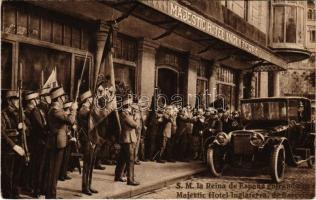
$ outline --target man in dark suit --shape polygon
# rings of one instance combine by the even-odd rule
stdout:
[[[50,95],[52,100],[52,104],[50,109],[48,113],[48,119],[50,131],[50,134],[48,138],[49,153],[49,157],[50,163],[49,168],[48,185],[47,190],[45,193],[45,198],[56,198],[56,194],[57,182],[59,176],[61,165],[63,159],[64,149],[66,147],[67,137],[67,125],[73,125],[76,119],[76,111],[78,107],[77,103],[73,103],[70,109],[70,114],[66,113],[63,108],[65,101],[65,93],[62,87],[58,87],[51,90]]]
[[[46,158],[46,144],[48,132],[48,126],[45,112],[40,108],[38,106],[40,102],[39,98],[39,94],[36,92],[30,92],[25,95],[25,100],[27,104],[26,106],[25,113],[28,118],[30,123],[30,127],[31,131],[30,136],[31,145],[29,149],[31,153],[30,168],[31,173],[30,176],[31,186],[33,190],[33,197],[38,198],[41,193],[41,187],[43,180],[44,165]]]
[[[6,95],[6,98],[8,106],[2,110],[1,115],[1,191],[4,198],[10,198],[15,199],[19,198],[20,188],[21,172],[24,165],[24,160],[25,150],[22,144],[23,137],[19,130],[26,129],[25,124],[19,122],[19,95],[17,91],[13,90],[9,90]]]
[[[120,154],[117,163],[115,171],[115,181],[119,181],[126,182],[123,178],[124,169],[126,168],[127,170],[127,183],[126,184],[136,186],[140,184],[138,182],[134,180],[134,171],[135,153],[136,141],[137,143],[136,129],[138,128],[137,123],[133,116],[132,111],[131,105],[132,103],[132,98],[128,98],[123,101],[123,107],[121,113],[120,111],[120,116],[122,131],[120,136],[121,148]]]

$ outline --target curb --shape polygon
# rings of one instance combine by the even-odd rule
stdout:
[[[180,180],[186,179],[192,176],[193,175],[201,173],[205,171],[207,169],[205,168],[202,168],[189,172],[173,177],[169,177],[169,178],[156,181],[157,182],[148,183],[138,188],[136,188],[136,187],[125,192],[117,194],[113,194],[106,197],[104,198],[117,199],[124,199],[131,198],[138,195],[151,191],[159,189],[165,187],[174,183]]]

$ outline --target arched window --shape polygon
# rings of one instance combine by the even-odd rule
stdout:
[[[308,11],[308,19],[313,19],[313,12],[310,8]]]

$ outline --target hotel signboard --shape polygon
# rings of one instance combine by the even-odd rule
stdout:
[[[227,43],[250,53],[251,54],[256,56],[281,67],[286,67],[286,62],[282,59],[274,55],[267,50],[253,43],[231,31],[225,28],[205,17],[200,15],[186,7],[181,5],[175,1],[172,0],[168,1],[164,1],[149,0],[145,1],[139,1],[142,3],[153,8],[189,25],[193,27]]]

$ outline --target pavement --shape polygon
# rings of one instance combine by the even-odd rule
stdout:
[[[130,198],[134,196],[170,185],[180,180],[186,179],[195,174],[205,171],[206,167],[202,162],[191,161],[193,162],[187,162],[165,163],[164,164],[153,162],[141,162],[141,165],[135,165],[135,179],[141,183],[139,186],[130,186],[125,183],[119,182],[114,182],[114,174],[115,166],[107,165],[105,170],[94,170],[93,174],[92,187],[100,192],[89,196],[81,193],[81,175],[76,171],[69,174],[72,179],[65,181],[59,181],[57,187],[57,197],[65,199],[81,198],[85,199],[120,198]]]

